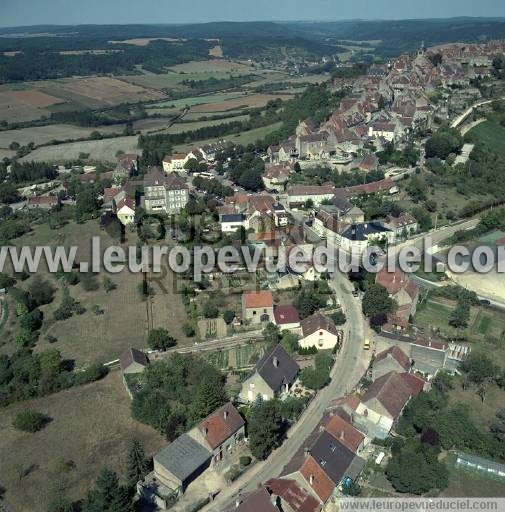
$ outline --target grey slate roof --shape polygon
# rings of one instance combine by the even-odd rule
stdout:
[[[346,229],[341,235],[350,240],[365,241],[369,235],[374,235],[382,233],[386,233],[391,231],[390,229],[386,228],[377,222],[369,222],[367,223],[355,224]]]
[[[185,433],[180,436],[174,441],[161,450],[154,456],[154,460],[164,467],[183,482],[194,473],[203,466],[208,463],[211,457],[211,453],[201,445]]]
[[[239,214],[225,214],[221,215],[221,222],[241,222],[243,221],[245,217],[242,213],[237,213]]]
[[[256,369],[257,372],[274,392],[279,392],[284,384],[292,384],[295,380],[299,370],[299,366],[291,357],[279,343],[274,348],[267,352],[257,364]],[[276,359],[278,363],[276,367],[274,363]]]
[[[310,453],[334,484],[338,485],[345,476],[349,476],[347,472],[354,460],[355,454],[330,434],[324,430],[320,435],[317,440],[311,448]]]

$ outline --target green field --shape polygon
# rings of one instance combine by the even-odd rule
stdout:
[[[210,79],[208,78],[225,79],[239,75],[244,73],[236,73],[224,71],[203,71],[205,72],[182,73],[173,72],[164,74],[154,75],[126,76],[119,77],[123,80],[130,83],[141,86],[160,90],[168,88],[179,89],[183,89],[184,85],[180,83],[186,80],[195,81],[202,81]]]
[[[469,133],[477,138],[478,140],[494,149],[498,153],[505,155],[505,127],[493,121],[488,120],[472,129]]]
[[[429,298],[427,302],[419,305],[415,319],[415,324],[419,327],[423,327],[428,334],[430,328],[439,330],[440,334],[451,337],[459,335],[466,334],[469,340],[482,341],[487,341],[491,339],[499,341],[504,339],[505,333],[505,315],[502,311],[478,306],[471,308],[469,326],[465,329],[457,329],[449,325],[449,321],[451,313],[455,307],[457,303],[440,298]]]
[[[168,100],[152,104],[147,107],[148,109],[163,108],[178,108],[182,109],[186,106],[191,106],[210,103],[217,103],[231,99],[239,98],[243,95],[245,100],[244,94],[239,92],[232,92],[228,93],[218,93],[200,96],[191,97],[175,100]]]
[[[250,144],[262,139],[267,135],[282,127],[282,121],[268,126],[240,133],[241,134],[225,136],[226,140],[239,144],[244,145]],[[215,142],[215,139],[209,139],[207,140],[194,142],[190,144],[177,145],[173,150],[182,152],[187,151],[205,144]]]
[[[159,133],[178,133],[186,131],[191,131],[210,126],[216,126],[218,125],[236,121],[245,121],[250,117],[247,115],[239,115],[241,116],[232,117],[221,119],[204,121],[186,122],[176,123],[170,127],[164,130]]]

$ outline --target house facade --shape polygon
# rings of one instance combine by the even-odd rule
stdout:
[[[162,212],[169,214],[174,214],[179,213],[181,209],[185,207],[189,199],[189,194],[187,185],[185,180],[176,173],[170,173],[167,177],[162,173],[159,168],[154,167],[149,170],[144,179],[144,203],[146,211],[151,213]]]
[[[266,290],[262,291],[246,292],[242,294],[242,318],[244,322],[252,324],[261,324],[275,321],[274,320],[274,311],[273,296],[271,291]]]
[[[331,319],[319,312],[317,312],[301,321],[301,327],[302,333],[299,342],[300,347],[305,348],[315,347],[319,350],[331,350],[343,341],[343,332],[338,330]]]

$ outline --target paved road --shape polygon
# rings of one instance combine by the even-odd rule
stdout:
[[[361,303],[351,295],[352,286],[346,276],[336,272],[331,284],[342,305],[348,320],[345,329],[345,341],[331,374],[331,383],[318,394],[288,433],[288,437],[280,448],[274,451],[267,460],[257,464],[237,480],[219,494],[213,502],[201,510],[209,512],[221,512],[225,505],[233,501],[240,492],[248,492],[257,488],[258,484],[280,475],[284,467],[291,459],[309,435],[317,426],[331,400],[344,395],[352,390],[359,381],[368,365],[370,355],[362,349],[365,332],[365,321],[361,313]]]

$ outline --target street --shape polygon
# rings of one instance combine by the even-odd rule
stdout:
[[[369,364],[370,352],[363,351],[363,341],[366,336],[366,322],[362,315],[360,301],[351,295],[352,286],[346,275],[336,272],[333,277],[331,285],[340,303],[347,318],[345,329],[344,343],[332,371],[330,384],[319,392],[298,420],[288,432],[287,437],[283,444],[270,455],[266,460],[255,465],[219,494],[214,501],[201,510],[211,512],[219,512],[240,493],[253,491],[262,483],[272,478],[279,476],[283,468],[291,459],[309,435],[317,426],[330,402],[334,399],[343,396],[351,391],[359,381]]]

